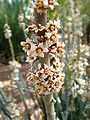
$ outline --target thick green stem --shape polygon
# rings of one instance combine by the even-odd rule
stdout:
[[[47,120],[55,120],[55,116],[54,103],[52,102],[53,98],[53,94],[51,94],[43,96],[43,98],[45,105],[46,112],[47,116]],[[41,14],[37,13],[36,9],[35,8],[34,12],[36,24],[46,25],[47,21],[47,14],[46,16],[47,12]],[[46,53],[44,57],[45,58],[41,58],[39,59],[41,63],[41,64],[45,64],[44,63],[50,66],[50,57],[48,53]]]
[[[43,98],[45,105],[46,112],[47,116],[47,120],[55,120],[55,114],[54,107],[54,103],[52,102],[53,98],[53,94],[50,94],[43,97]]]

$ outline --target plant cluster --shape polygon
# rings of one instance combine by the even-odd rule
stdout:
[[[64,83],[64,79],[65,75],[63,72],[64,63],[61,62],[61,58],[64,54],[65,52],[64,47],[65,45],[63,41],[62,43],[62,36],[59,32],[58,34],[58,30],[61,30],[60,22],[59,18],[56,22],[55,20],[53,21],[51,20],[45,25],[38,24],[34,22],[31,22],[29,26],[26,28],[26,32],[29,34],[31,33],[35,35],[34,39],[27,38],[25,43],[23,40],[21,43],[23,49],[27,54],[27,59],[26,61],[30,63],[31,67],[29,71],[29,73],[27,79],[29,79],[33,84],[35,88],[37,94],[41,95],[41,94],[45,95],[56,92],[59,92],[62,87],[63,83]],[[50,6],[51,10],[54,6],[55,5],[57,5],[57,2],[53,1],[49,1],[47,0],[43,2],[42,0],[38,0],[34,1],[34,6],[39,14],[43,14],[44,11],[45,13],[46,8],[49,8]],[[45,57],[48,57],[49,55],[49,60],[50,64],[44,63],[46,62],[40,62],[44,60],[40,60],[42,59],[45,59]],[[35,61],[39,60],[37,61],[39,61],[36,68],[34,66]]]
[[[90,48],[88,45],[82,44],[83,36],[84,36],[83,29],[82,17],[78,8],[77,1],[73,0],[61,0],[57,2],[54,0],[30,0],[30,8],[25,12],[25,16],[22,12],[17,16],[19,25],[23,30],[26,40],[21,42],[22,49],[24,50],[26,57],[26,62],[30,63],[28,64],[29,68],[26,81],[22,76],[21,68],[21,64],[16,61],[12,41],[13,37],[13,33],[11,30],[12,26],[6,21],[4,27],[4,33],[5,37],[9,43],[11,54],[12,61],[9,62],[11,73],[11,80],[4,82],[0,82],[0,119],[3,120],[3,118],[12,120],[20,120],[24,119],[24,118],[28,120],[37,119],[41,120],[45,119],[52,120],[58,119],[63,120],[89,120],[90,116],[89,114],[90,104],[89,105],[90,97],[89,91],[90,89],[90,82],[89,77],[90,79],[89,70],[87,76],[86,68],[90,69],[89,68],[89,64],[88,59],[90,55]],[[56,13],[59,9],[61,11],[60,15],[57,15],[62,17],[55,20],[47,20],[47,16],[51,19],[55,16],[51,16],[51,12],[56,15]],[[53,9],[60,4],[63,7],[58,7],[58,10]],[[7,90],[8,98],[5,94],[3,90]],[[26,24],[25,17],[29,20]],[[46,14],[49,9],[50,13]],[[20,103],[17,103],[17,100],[20,101]],[[9,84],[8,88],[5,86]],[[14,96],[18,96],[17,98]],[[18,1],[21,2],[21,0]],[[55,111],[54,109],[55,106]]]

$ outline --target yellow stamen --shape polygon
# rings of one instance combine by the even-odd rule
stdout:
[[[50,23],[49,29],[50,31],[54,31],[56,27],[55,25],[51,24]]]
[[[48,68],[47,68],[43,70],[45,71],[44,72],[46,75],[52,71]]]
[[[31,59],[33,59],[35,58],[31,55],[33,54],[29,54],[29,56],[27,56]]]
[[[61,76],[60,80],[63,84],[64,82],[64,76]]]
[[[42,0],[38,0],[36,4],[37,8],[43,8],[43,1]]]
[[[31,45],[29,43],[25,43],[25,45],[23,46],[26,50],[30,50],[31,49]]]
[[[56,40],[56,36],[53,34],[52,36],[51,34],[50,40],[53,42],[57,41]]]
[[[36,48],[36,53],[40,53],[44,51],[43,50],[41,47],[37,47],[39,48]]]
[[[58,48],[57,46],[57,51],[58,53],[62,53],[63,51],[63,49],[60,45]]]

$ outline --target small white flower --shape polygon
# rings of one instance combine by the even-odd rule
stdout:
[[[3,88],[3,82],[0,81],[0,88]]]
[[[10,26],[6,23],[4,26],[4,34],[6,39],[10,39],[12,37],[12,33],[10,29]]]
[[[47,53],[48,52],[48,48],[45,48],[47,47],[42,44],[44,43],[39,43],[35,51],[36,55],[36,56],[40,57],[44,57],[44,53]]]
[[[46,32],[45,35],[48,39],[48,45],[50,46],[54,43],[55,43],[61,39],[62,37],[62,36],[53,32],[52,33],[48,32]]]
[[[33,63],[34,61],[34,59],[35,61],[37,57],[35,51],[28,51],[27,53],[27,57],[26,62]]]
[[[57,1],[56,3],[56,0],[43,0],[45,1],[41,0],[34,0],[36,1],[32,4],[34,4],[34,8],[36,8],[38,13],[42,14],[47,8],[49,8],[53,10],[54,8],[54,6],[59,5]]]
[[[44,5],[43,0],[35,0],[34,5],[33,3],[34,7],[35,9],[36,7],[37,12],[41,14],[45,11],[44,9]]]
[[[43,0],[44,6],[47,7],[48,7],[48,0]]]
[[[35,44],[33,44],[31,39],[27,38],[25,43],[24,41],[21,42],[21,46],[22,46],[24,51],[26,52],[30,50],[34,45]]]
[[[17,109],[16,108],[13,112],[15,117],[18,116],[20,116],[20,111]]]
[[[56,22],[55,20],[53,21],[51,20],[48,22],[46,27],[48,31],[57,33],[59,28],[60,29],[61,29],[60,20],[58,18]]]
[[[48,0],[48,5],[53,11],[54,7],[55,6],[59,5],[57,1],[55,0]]]
[[[13,61],[9,61],[9,62],[11,69],[15,68],[19,69],[17,68],[21,68],[21,64],[15,60]]]
[[[60,56],[64,54],[65,52],[64,48],[65,46],[64,42],[57,42],[57,47],[56,52],[57,56]]]

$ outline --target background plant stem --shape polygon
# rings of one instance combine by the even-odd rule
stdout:
[[[10,48],[12,60],[14,61],[15,59],[14,49],[12,43],[11,39],[8,39]]]

